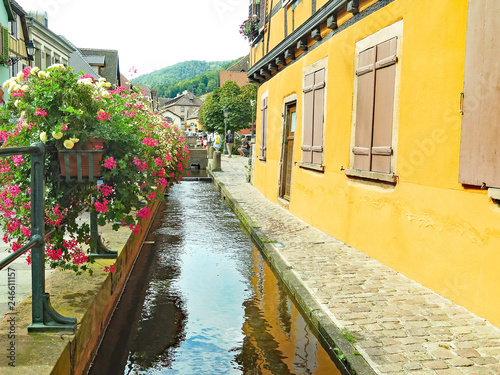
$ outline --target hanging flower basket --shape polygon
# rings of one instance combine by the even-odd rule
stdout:
[[[104,138],[88,138],[87,142],[81,147],[75,146],[73,150],[59,150],[58,152],[61,176],[66,177],[67,182],[72,177],[76,177],[79,181],[83,178],[87,178],[92,181],[101,174],[101,169],[100,163],[103,157]]]

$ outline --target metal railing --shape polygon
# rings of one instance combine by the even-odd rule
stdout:
[[[0,148],[0,157],[27,154],[31,154],[31,236],[29,242],[0,262],[0,271],[31,249],[32,262],[31,266],[32,276],[32,322],[28,328],[28,332],[65,331],[75,331],[77,322],[76,318],[65,317],[55,311],[50,302],[50,296],[45,290],[45,238],[53,232],[45,233],[45,164],[46,148],[43,143],[39,142],[28,146],[4,148]],[[97,217],[95,213],[91,213],[91,235],[93,239],[93,253],[89,255],[96,258],[109,258],[116,257],[117,252],[108,249],[103,245],[97,230]],[[77,182],[83,182],[81,170],[78,174]],[[92,174],[87,181],[94,181]]]

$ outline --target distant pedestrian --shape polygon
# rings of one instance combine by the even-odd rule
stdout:
[[[221,143],[221,138],[217,131],[214,137],[214,143],[213,147],[215,148],[215,151],[220,151]]]
[[[232,130],[228,130],[226,135],[225,138],[225,142],[227,151],[229,155],[229,157],[232,157],[232,150],[234,143],[234,136],[231,131]]]
[[[245,138],[243,138],[241,146],[238,150],[239,153],[242,157],[247,156],[248,156],[249,152],[249,147],[250,147],[248,143]]]

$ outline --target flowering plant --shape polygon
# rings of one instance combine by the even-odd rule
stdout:
[[[257,36],[259,29],[260,23],[256,15],[252,16],[254,17],[249,18],[243,22],[240,26],[240,35],[244,35],[242,36],[250,42]]]
[[[84,206],[97,213],[99,224],[113,223],[114,230],[126,225],[137,234],[140,228],[140,220],[152,214],[145,203],[163,198],[163,190],[181,179],[189,157],[181,131],[167,123],[157,114],[151,113],[139,92],[128,92],[122,87],[110,90],[110,84],[103,79],[96,81],[90,76],[80,76],[62,65],[55,65],[44,71],[28,67],[15,77],[5,82],[12,99],[0,110],[0,139],[1,147],[25,146],[41,140],[53,151],[46,159],[46,232],[56,229],[46,240],[46,259],[53,268],[73,269],[78,272],[87,271],[89,259],[83,245],[91,241],[89,224],[78,225],[76,220]],[[0,158],[0,227],[4,234],[3,241],[10,244],[13,251],[17,250],[30,238],[30,186],[29,175],[30,167],[25,154]],[[71,186],[61,179],[57,161],[56,149],[72,149],[76,146],[84,144],[88,138],[104,137],[104,155],[101,165],[101,184],[88,182]]]
[[[2,53],[0,53],[0,66],[9,66],[11,65],[9,57]]]

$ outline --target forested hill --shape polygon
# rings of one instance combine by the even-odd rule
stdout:
[[[241,59],[240,58],[233,61],[220,61],[210,62],[193,60],[180,63],[167,67],[149,74],[143,75],[132,80],[133,83],[148,85],[151,89],[157,89],[159,97],[169,98],[173,97],[185,90],[189,90],[199,96],[212,91],[218,86],[218,71],[226,69]]]

